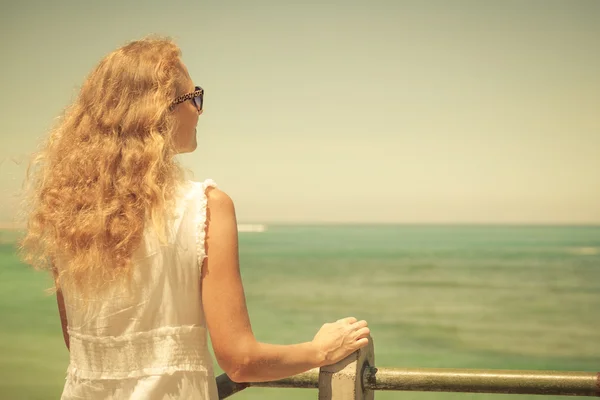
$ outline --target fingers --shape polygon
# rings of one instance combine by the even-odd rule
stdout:
[[[355,317],[348,317],[340,319],[339,320],[335,322],[345,322],[351,324],[352,324],[358,321],[357,320]]]
[[[344,323],[349,325],[347,328],[351,338],[355,340],[355,343],[364,343],[363,339],[366,339],[368,344],[367,338],[370,334],[367,321],[363,320],[358,321],[355,317],[347,317],[341,319],[336,322],[339,323]],[[362,347],[365,344],[361,344],[358,348]]]
[[[370,334],[370,330],[368,327],[364,327],[359,329],[355,332],[355,337],[358,339],[364,338],[368,336]]]
[[[359,321],[352,323],[352,328],[354,329],[358,329],[363,328],[368,326],[367,321],[363,320]]]
[[[365,337],[360,339],[355,342],[355,348],[358,349],[362,348],[368,345],[369,341],[369,339]]]

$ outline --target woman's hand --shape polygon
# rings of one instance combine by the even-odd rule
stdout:
[[[368,344],[368,338],[370,331],[367,326],[367,322],[363,320],[359,321],[353,317],[348,317],[339,320],[333,323],[328,323],[324,324],[315,336],[312,342],[321,356],[323,362],[322,366],[333,364],[343,359],[352,353]]]

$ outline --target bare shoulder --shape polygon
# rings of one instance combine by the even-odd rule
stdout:
[[[217,188],[208,188],[206,192],[207,200],[207,207],[213,211],[222,212],[232,212],[234,209],[234,205],[233,201],[229,195],[223,191]]]

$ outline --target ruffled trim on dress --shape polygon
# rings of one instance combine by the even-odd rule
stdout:
[[[198,185],[200,190],[199,197],[199,204],[195,219],[196,233],[196,239],[198,263],[199,267],[202,268],[203,263],[207,256],[205,248],[206,227],[207,201],[206,190],[210,187],[217,188],[217,184],[211,179],[208,179]]]

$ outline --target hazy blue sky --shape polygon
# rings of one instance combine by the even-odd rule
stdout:
[[[199,149],[181,159],[198,180],[211,177],[234,199],[240,222],[558,223],[600,223],[600,1],[505,0],[501,1],[325,1],[321,2],[261,1],[4,1],[0,11],[2,70],[0,77],[0,221],[11,220],[15,194],[24,176],[26,157],[70,100],[89,71],[106,53],[129,41],[154,32],[176,38],[194,80],[206,89],[205,112],[199,123]]]

